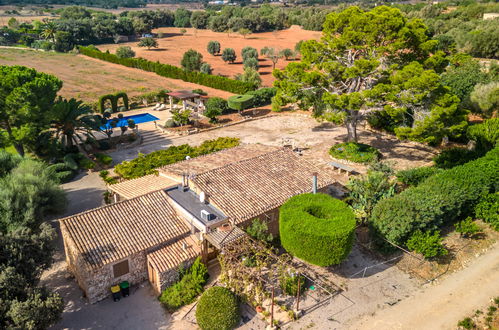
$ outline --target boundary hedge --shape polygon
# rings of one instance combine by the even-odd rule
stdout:
[[[381,200],[375,207],[372,214],[372,225],[374,230],[383,237],[396,244],[404,244],[411,234],[417,230],[427,231],[436,230],[445,224],[453,223],[473,214],[475,206],[481,201],[486,194],[493,192],[499,187],[499,148],[495,148],[481,158],[431,176],[415,187],[410,188],[391,198]]]
[[[186,71],[181,68],[167,64],[149,61],[142,58],[120,58],[113,54],[103,52],[87,47],[80,46],[79,49],[81,54],[94,58],[109,62],[156,73],[161,76],[169,78],[178,79],[189,82],[237,94],[242,94],[255,89],[253,84],[219,76],[211,75],[199,72],[190,72]]]
[[[294,196],[281,206],[279,225],[281,242],[283,247],[291,254],[313,264],[321,266],[328,266],[341,263],[348,255],[353,244],[356,222],[354,214],[346,203],[325,194],[313,194],[309,193]]]

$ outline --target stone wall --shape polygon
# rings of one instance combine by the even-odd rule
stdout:
[[[156,287],[153,286],[157,293],[160,294],[168,287],[172,285],[179,280],[179,275],[178,268],[174,268],[176,269],[171,269],[164,272],[160,272],[156,271],[157,274]],[[183,263],[184,267],[187,268],[191,266],[195,260],[197,258],[192,258],[192,259]]]
[[[110,287],[116,285],[123,281],[128,281],[131,285],[138,284],[146,280],[148,276],[146,264],[146,252],[139,252],[119,261],[108,264],[100,268],[88,273],[86,280],[86,293],[90,303],[94,303],[111,296]],[[124,261],[125,260],[129,260],[129,273],[114,279],[113,268],[114,264]]]
[[[129,273],[114,279],[113,269],[113,265],[126,259],[120,260],[96,269],[90,268],[85,262],[83,258],[78,252],[72,240],[65,229],[64,225],[61,225],[61,232],[64,243],[68,270],[74,275],[79,287],[83,290],[84,294],[88,299],[90,303],[94,303],[111,296],[110,287],[118,284],[123,281],[128,281],[131,285],[140,283],[147,279],[146,255],[146,251],[140,252],[132,255],[126,258],[129,262]]]

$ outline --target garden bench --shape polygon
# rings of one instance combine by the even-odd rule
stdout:
[[[335,169],[337,169],[340,174],[343,170],[347,175],[348,176],[352,174],[357,174],[356,170],[353,168],[343,164],[337,162],[331,161],[333,162],[329,162],[329,165],[333,167]]]

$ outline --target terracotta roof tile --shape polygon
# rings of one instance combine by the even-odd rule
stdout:
[[[186,237],[163,247],[160,249],[147,255],[148,260],[152,263],[156,270],[161,273],[173,269],[177,269],[180,264],[193,259],[199,256],[201,252],[199,244],[195,242],[192,237]],[[184,243],[186,247],[184,250]]]
[[[237,224],[271,210],[281,205],[294,195],[311,191],[313,173],[318,173],[318,189],[335,183],[337,174],[332,170],[321,169],[297,155],[289,149],[281,148],[276,151],[257,156],[250,159],[240,161],[197,175],[193,180],[194,185],[208,196],[210,202],[235,221]]]
[[[185,236],[189,233],[189,229],[177,215],[169,202],[169,198],[163,190],[91,210],[69,217],[60,220],[62,230],[66,230],[78,251],[90,267],[97,267],[120,260],[133,254]]]
[[[150,193],[156,191],[167,188],[174,185],[178,184],[178,182],[166,177],[159,175],[151,174],[135,179],[133,179],[114,184],[108,186],[108,189],[127,199],[129,199]]]
[[[279,147],[257,144],[243,144],[235,147],[226,149],[216,152],[182,161],[162,167],[159,170],[160,174],[172,177],[179,177],[184,173],[197,174],[209,171],[226,165],[235,162],[250,158],[277,150]]]

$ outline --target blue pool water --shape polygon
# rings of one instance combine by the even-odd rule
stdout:
[[[143,113],[145,114],[141,114],[129,116],[125,116],[119,120],[116,127],[128,126],[128,120],[131,119],[137,124],[149,122],[158,120],[160,119],[148,113]],[[106,125],[102,126],[101,127],[102,130],[110,128],[109,122],[112,120],[108,120],[108,122]]]

